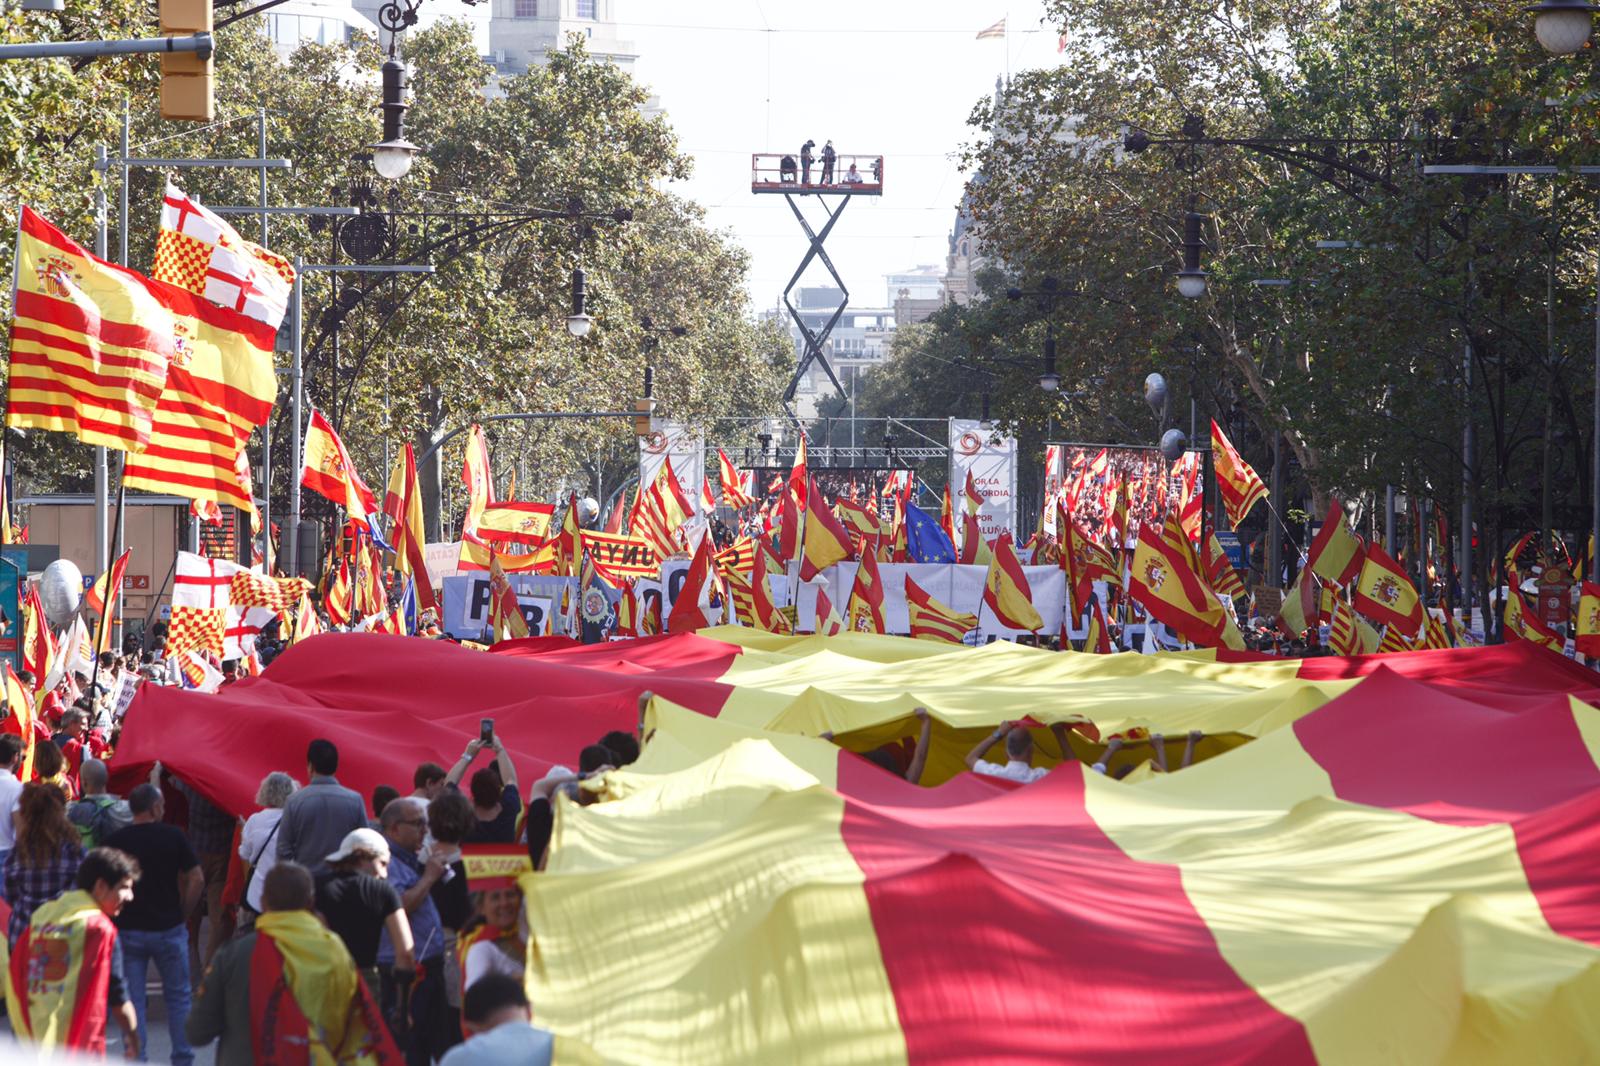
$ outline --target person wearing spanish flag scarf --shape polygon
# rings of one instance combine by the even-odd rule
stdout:
[[[467,845],[461,849],[469,887],[474,894],[481,923],[463,933],[458,948],[462,971],[461,989],[468,990],[478,978],[488,973],[497,973],[522,980],[526,962],[526,940],[521,922],[523,897],[516,878],[533,870],[525,845]]]
[[[262,893],[263,908],[252,932],[228,942],[217,952],[202,978],[186,1027],[190,1042],[196,1049],[218,1039],[217,1066],[402,1066],[404,1060],[342,940],[321,923],[313,911],[314,889],[310,872],[296,863],[280,860],[265,876]]]
[[[6,1003],[13,1030],[20,1039],[44,1049],[60,1047],[105,1055],[108,1013],[113,1012],[122,1031],[126,1058],[137,1059],[139,1052],[137,1017],[127,996],[114,917],[133,897],[133,886],[140,873],[137,861],[115,848],[91,849],[78,868],[76,888],[38,907],[4,963]]]

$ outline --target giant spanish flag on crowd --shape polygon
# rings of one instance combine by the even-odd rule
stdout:
[[[1531,644],[1284,661],[1233,652],[1108,656],[870,636],[794,637],[725,628],[585,647],[556,639],[513,642],[489,655],[444,643],[365,634],[323,634],[290,648],[261,675],[212,696],[146,687],[127,713],[112,789],[139,780],[156,760],[231,812],[248,813],[261,775],[303,758],[307,740],[326,736],[341,748],[340,780],[362,792],[474,735],[488,713],[523,779],[533,780],[609,730],[639,727],[638,696],[651,691],[640,761],[587,784],[604,801],[583,807],[561,797],[546,871],[521,877],[530,932],[525,968],[535,1024],[585,1045],[606,1063],[884,1062],[1568,1063],[1600,1058],[1592,1005],[1600,995],[1600,721],[1595,673]],[[1044,779],[1024,787],[966,773],[960,757],[1004,719],[1033,729]],[[928,708],[933,732],[923,789],[854,755],[916,736],[916,707]],[[1149,733],[1180,734],[1201,729],[1196,765],[1162,774],[1151,768]],[[1071,758],[1058,763],[1046,724],[1067,723]]]

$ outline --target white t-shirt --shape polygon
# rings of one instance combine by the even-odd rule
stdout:
[[[12,772],[0,769],[0,850],[12,850],[15,846],[15,832],[12,816],[17,804],[23,785]]]
[[[255,873],[246,889],[246,903],[259,914],[263,911],[261,895],[266,875],[277,861],[277,838],[272,832],[281,820],[283,812],[281,808],[266,808],[250,816],[242,827],[239,851],[240,858],[247,864],[256,863]]]
[[[1002,778],[1022,783],[1030,783],[1043,777],[1050,771],[1046,767],[1034,768],[1029,763],[1018,760],[1010,760],[1005,765],[979,760],[973,768],[975,773]]]
[[[497,973],[520,981],[525,978],[524,965],[494,943],[486,940],[475,943],[468,949],[463,966],[463,988],[469,988],[478,979],[488,973]]]
[[[520,1066],[548,1066],[553,1060],[553,1037],[550,1033],[523,1022],[508,1022],[480,1035],[475,1036],[451,1049],[440,1061],[440,1066],[502,1066],[509,1064]]]

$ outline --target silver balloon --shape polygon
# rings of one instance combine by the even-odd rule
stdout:
[[[1164,433],[1160,441],[1159,448],[1163,456],[1170,461],[1176,461],[1183,455],[1187,442],[1187,436],[1179,429],[1172,429]]]
[[[578,509],[579,525],[585,527],[592,526],[599,516],[600,507],[594,497],[586,497],[580,499],[577,504]]]
[[[76,616],[81,604],[84,590],[83,575],[77,566],[68,559],[58,559],[46,566],[39,583],[40,596],[47,619],[56,628],[64,627]]]
[[[1168,396],[1168,386],[1163,376],[1159,373],[1150,373],[1145,380],[1144,395],[1147,403],[1158,416],[1162,412]]]

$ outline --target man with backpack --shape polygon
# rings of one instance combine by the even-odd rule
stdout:
[[[84,759],[79,772],[82,798],[71,804],[67,811],[68,818],[79,831],[85,851],[101,846],[112,834],[132,824],[133,815],[126,801],[106,791],[108,780],[108,771],[105,763],[95,758],[89,757]]]

